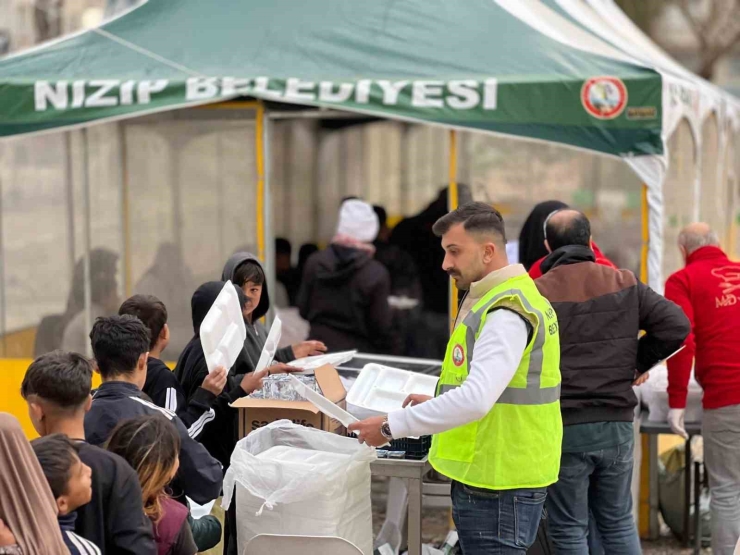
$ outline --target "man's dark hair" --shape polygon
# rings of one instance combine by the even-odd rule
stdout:
[[[28,368],[21,386],[21,396],[27,400],[32,396],[37,396],[43,400],[50,402],[62,409],[77,409],[86,402],[91,391],[92,383],[92,365],[86,357],[76,353],[57,350],[40,356]]]
[[[281,237],[275,238],[275,254],[283,254],[292,255],[292,247],[291,243],[286,239]]]
[[[545,237],[551,250],[554,251],[562,247],[571,245],[590,246],[591,234],[590,222],[584,214],[578,211],[569,209],[565,209],[549,215],[545,228]],[[568,212],[573,215],[567,218],[564,217],[554,217],[560,212]]]
[[[73,467],[79,459],[79,447],[64,434],[53,434],[32,441],[31,445],[43,471],[55,499],[67,493],[67,489]]]
[[[381,206],[377,205],[373,205],[373,209],[378,217],[380,227],[386,226],[387,222],[387,212],[385,208]]]
[[[153,295],[135,295],[124,301],[119,310],[118,315],[129,315],[134,316],[143,322],[150,332],[151,338],[149,346],[150,350],[154,348],[163,329],[168,320],[168,315],[167,310],[163,302]]]
[[[251,282],[257,285],[263,285],[265,282],[265,275],[260,265],[256,261],[248,260],[238,266],[234,273],[234,284],[241,287],[248,282]]]
[[[500,213],[494,207],[482,202],[472,202],[460,206],[439,219],[432,228],[435,235],[440,237],[447,233],[451,227],[458,224],[462,224],[466,232],[473,233],[493,233],[499,237],[502,245],[506,244],[505,228],[503,219]]]
[[[134,373],[139,357],[148,351],[150,343],[150,332],[141,320],[132,315],[124,315],[97,319],[90,334],[93,353],[99,372],[103,378],[110,378],[118,375]]]

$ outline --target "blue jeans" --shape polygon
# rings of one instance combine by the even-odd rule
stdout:
[[[460,544],[464,555],[491,555],[524,554],[531,545],[535,541],[547,492],[545,488],[497,491],[475,488],[453,481],[451,494],[453,507],[453,518],[458,532]]]
[[[548,488],[547,508],[550,525],[549,532],[557,554],[588,555],[589,510],[592,515],[599,533],[604,552],[610,555],[636,555],[642,552],[632,512],[631,480],[634,461],[634,439],[614,447],[590,452],[562,453],[559,481]]]

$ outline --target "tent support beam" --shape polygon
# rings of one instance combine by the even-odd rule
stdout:
[[[456,209],[459,203],[457,181],[457,141],[458,135],[456,130],[449,130],[449,175],[448,198],[448,209],[451,211]],[[449,279],[449,304],[450,326],[452,332],[454,324],[458,314],[458,291],[452,278]]]
[[[127,299],[132,295],[133,286],[132,277],[132,260],[130,216],[129,179],[125,123],[121,122],[118,126],[119,142],[119,152],[121,168],[121,183],[122,219],[123,247],[123,256],[124,292]]]
[[[263,102],[260,101],[257,106],[255,117],[255,148],[257,175],[257,201],[256,205],[257,239],[258,256],[264,265],[268,290],[275,291],[274,236],[272,225],[269,174],[269,116]],[[275,307],[271,307],[267,316],[267,324],[271,324]]]

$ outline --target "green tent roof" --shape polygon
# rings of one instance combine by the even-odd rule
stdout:
[[[490,0],[451,2],[444,0],[315,0],[300,2],[293,0],[153,0],[101,26],[0,60],[0,136],[16,135],[245,96],[312,106],[323,106],[387,117],[543,139],[616,155],[662,154],[661,125],[661,77],[652,70],[580,51],[546,37]]]

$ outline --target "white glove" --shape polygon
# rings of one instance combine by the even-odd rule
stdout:
[[[685,409],[670,409],[668,415],[668,422],[672,431],[676,434],[686,439],[689,437],[685,429],[684,421],[685,413]]]

